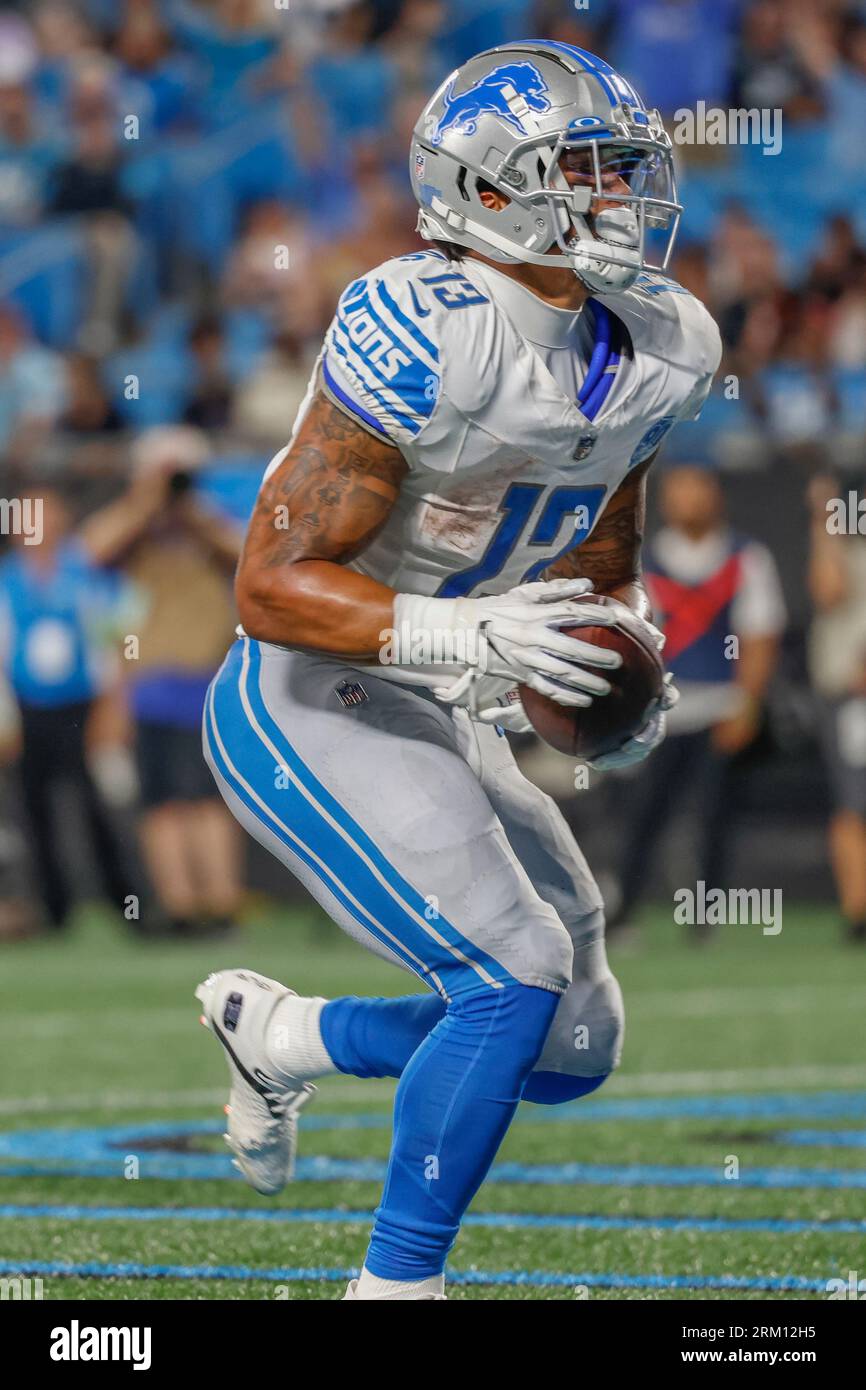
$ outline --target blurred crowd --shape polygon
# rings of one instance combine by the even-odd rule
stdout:
[[[410,130],[431,89],[473,52],[535,32],[604,54],[664,116],[673,135],[684,218],[673,274],[708,304],[721,324],[726,357],[701,420],[674,433],[665,451],[669,466],[717,478],[704,503],[714,527],[765,547],[764,583],[781,591],[759,636],[774,648],[736,739],[719,753],[736,761],[760,734],[773,687],[783,684],[776,744],[808,751],[816,699],[865,701],[866,650],[855,644],[853,668],[832,693],[816,689],[814,624],[851,597],[816,541],[815,498],[861,486],[866,467],[866,21],[863,0],[269,0],[23,0],[0,10],[0,467],[3,495],[45,497],[53,547],[16,544],[0,562],[4,655],[11,693],[0,721],[7,762],[19,761],[31,829],[37,826],[45,918],[65,922],[70,907],[46,793],[45,749],[62,762],[86,810],[81,821],[113,899],[152,895],[166,929],[186,931],[230,921],[242,889],[237,850],[207,786],[197,781],[192,749],[203,690],[232,628],[229,577],[244,519],[268,456],[285,441],[338,294],[355,274],[418,245],[406,169]],[[677,115],[700,104],[781,111],[781,147],[680,141]],[[866,804],[830,844],[849,924],[866,920]],[[105,801],[141,811],[140,847],[128,865]],[[733,793],[716,765],[707,838]],[[850,813],[836,754],[828,754],[830,804]],[[16,897],[3,880],[13,841],[0,835],[0,901]],[[118,642],[150,625],[140,654],[117,653]],[[60,751],[56,733],[64,719],[81,733]],[[853,536],[839,568],[863,544]],[[642,815],[655,819],[651,788]],[[664,505],[679,516],[674,487]]]
[[[710,304],[722,324],[739,397],[720,400],[701,430],[700,447],[724,462],[772,445],[787,448],[820,439],[849,452],[866,408],[866,149],[857,134],[866,118],[866,9],[848,0],[593,0],[585,8],[560,0],[297,0],[285,7],[270,0],[37,0],[0,15],[0,446],[9,458],[30,462],[65,434],[64,453],[87,437],[181,420],[255,442],[282,438],[338,293],[356,272],[415,245],[406,169],[409,132],[430,89],[473,51],[536,31],[605,53],[669,119],[697,104],[781,111],[781,150],[769,155],[760,144],[677,143],[680,184],[687,208],[676,269],[680,278]]]

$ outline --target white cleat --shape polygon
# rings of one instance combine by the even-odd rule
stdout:
[[[266,1044],[266,1027],[274,1008],[283,997],[295,993],[278,982],[249,970],[230,970],[212,973],[194,992],[203,1007],[201,1022],[213,1032],[224,1049],[231,1078],[226,1141],[235,1155],[234,1164],[254,1189],[265,1196],[277,1194],[293,1176],[297,1143],[297,1113],[313,1098],[316,1088],[308,1082],[286,1083],[270,1074]]]
[[[358,1279],[353,1279],[349,1283],[341,1301],[365,1301],[359,1299],[357,1293]],[[443,1294],[425,1293],[412,1296],[412,1301],[447,1301],[447,1296]],[[393,1295],[390,1299],[366,1300],[367,1301],[399,1301],[399,1295]]]

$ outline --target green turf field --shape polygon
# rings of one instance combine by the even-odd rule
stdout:
[[[757,927],[728,927],[707,947],[687,947],[669,918],[649,914],[639,945],[610,953],[626,997],[627,1033],[623,1070],[594,1096],[559,1109],[523,1106],[452,1255],[453,1298],[827,1298],[826,1281],[854,1270],[866,1280],[866,1079],[864,1007],[865,955],[842,945],[827,911],[786,908],[782,934],[766,938]],[[245,964],[311,993],[402,993],[414,982],[364,953],[312,914],[258,920],[232,945],[137,945],[95,915],[84,915],[69,941],[24,943],[0,947],[3,1080],[0,1096],[0,1275],[42,1277],[45,1298],[339,1298],[349,1269],[360,1264],[389,1138],[390,1082],[327,1078],[301,1122],[300,1178],[277,1199],[263,1199],[235,1180],[219,1136],[226,1070],[218,1046],[198,1024],[193,988],[210,968]]]

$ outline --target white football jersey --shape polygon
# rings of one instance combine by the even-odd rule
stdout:
[[[393,259],[353,282],[342,295],[295,429],[320,378],[331,398],[374,434],[395,444],[409,465],[398,499],[380,534],[350,566],[402,592],[450,597],[498,593],[537,577],[556,558],[586,539],[627,473],[650,456],[676,421],[697,417],[720,360],[719,331],[706,309],[688,291],[660,275],[643,274],[628,291],[603,296],[621,346],[607,397],[593,420],[575,402],[592,360],[597,324],[592,301],[579,312],[554,308],[493,267],[466,256],[458,265],[433,250]]]

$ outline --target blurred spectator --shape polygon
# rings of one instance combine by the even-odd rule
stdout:
[[[851,265],[845,286],[841,290],[833,308],[830,323],[829,353],[834,365],[849,368],[866,368],[866,253],[861,251]]]
[[[284,332],[275,341],[272,347],[237,391],[232,418],[232,426],[247,439],[262,441],[269,449],[274,444],[286,442],[291,432],[294,419],[306,393],[312,368],[312,361],[303,351],[301,341],[292,333]]]
[[[793,13],[789,0],[756,0],[745,8],[739,50],[735,59],[732,104],[737,107],[774,110],[781,107],[786,119],[794,121],[820,117],[824,109],[821,56],[828,56],[809,41],[815,33],[800,7]],[[819,31],[828,40],[830,31]]]
[[[38,101],[49,108],[57,121],[60,135],[65,133],[66,115],[71,65],[82,57],[96,55],[99,48],[97,34],[81,6],[71,5],[62,0],[38,0],[29,10],[29,18],[34,28],[40,55],[40,59],[34,79],[34,90]]]
[[[193,481],[209,456],[206,437],[190,427],[156,427],[139,437],[134,452],[134,477],[126,493],[88,519],[81,534],[89,555],[99,564],[119,564],[134,582],[146,608],[128,670],[130,703],[135,722],[142,808],[141,829],[144,854],[157,895],[171,929],[178,934],[231,925],[240,895],[239,848],[234,824],[218,796],[201,752],[201,723],[205,691],[234,636],[235,621],[230,581],[239,553],[239,532],[197,501]]]
[[[815,445],[830,437],[838,411],[838,401],[827,358],[830,318],[828,303],[818,295],[797,297],[787,296],[781,300],[778,330],[779,340],[776,359],[765,372],[755,389],[761,412],[777,448],[789,451],[805,448],[809,458]]]
[[[292,326],[306,337],[321,337],[322,318],[320,280],[320,255],[307,219],[298,211],[286,208],[276,201],[266,200],[255,204],[248,210],[241,235],[227,263],[223,283],[223,294],[226,305],[256,309],[267,315],[275,326]]]
[[[441,57],[437,44],[445,16],[444,0],[403,0],[398,6],[395,19],[382,40],[382,47],[393,63],[402,89],[416,89],[420,95],[418,110],[441,79]]]
[[[448,66],[453,67],[465,61],[474,54],[503,43],[520,40],[535,29],[533,22],[534,0],[447,0],[446,38],[451,51],[451,59]],[[610,0],[595,0],[600,12],[609,6]]]
[[[828,527],[827,503],[833,498],[848,499],[850,484],[819,475],[810,487],[811,524],[810,589],[816,612],[809,635],[809,667],[813,685],[821,701],[819,726],[833,809],[829,827],[830,854],[840,905],[850,940],[866,944],[866,537],[855,534],[832,534]]]
[[[331,139],[352,146],[357,138],[388,130],[390,110],[397,83],[397,68],[381,44],[369,43],[375,24],[375,8],[368,0],[354,0],[329,16],[320,51],[308,66],[308,84],[324,107],[331,133]]]
[[[809,273],[807,288],[835,300],[842,294],[852,275],[863,261],[865,254],[859,245],[855,229],[849,216],[838,213],[828,221],[822,240],[816,251]]]
[[[644,98],[669,113],[681,107],[693,107],[701,99],[712,105],[724,100],[729,90],[734,26],[741,7],[740,0],[618,0],[616,7],[616,27],[611,61],[625,72]],[[702,36],[712,31],[713,42],[702,42]]]
[[[418,243],[412,232],[416,218],[414,208],[407,202],[405,190],[395,185],[383,163],[379,149],[375,143],[359,142],[355,152],[356,187],[352,230],[350,234],[333,240],[327,247],[320,272],[325,301],[332,311],[346,284],[367,268],[392,257],[417,249]]]
[[[584,9],[563,7],[559,0],[537,0],[534,9],[534,32],[559,42],[569,43],[596,53],[603,53],[609,46],[604,36],[612,32],[611,22],[614,12],[614,0],[605,0]]]
[[[189,342],[195,364],[192,395],[183,415],[186,423],[204,430],[223,430],[230,421],[234,388],[225,360],[225,345],[220,319],[214,315],[205,315],[195,323],[190,333]]]
[[[123,422],[118,411],[109,398],[101,380],[97,363],[94,359],[80,353],[68,354],[66,361],[66,403],[58,421],[60,429],[66,434],[87,436],[115,433],[123,428]]]
[[[181,128],[192,120],[192,98],[197,89],[193,65],[182,55],[172,51],[170,34],[162,21],[158,7],[149,0],[127,3],[113,47],[114,54],[122,66],[128,92],[132,99],[128,108],[137,114],[146,134],[155,134]]]
[[[197,59],[205,71],[208,91],[208,105],[214,120],[219,121],[225,103],[249,69],[262,63],[275,50],[277,25],[285,16],[285,11],[277,11],[276,6],[263,6],[256,0],[215,0],[207,6],[187,0],[175,0],[170,8],[173,30],[182,43]]]
[[[861,172],[866,164],[866,152],[861,141],[852,139],[851,132],[861,127],[866,118],[866,16],[860,7],[860,14],[853,8],[844,12],[839,39],[839,56],[841,60],[833,69],[828,82],[828,100],[832,134],[831,153],[834,167],[840,176],[852,172]]]
[[[79,344],[83,350],[102,356],[114,347],[119,334],[121,313],[135,250],[135,239],[128,217],[129,207],[122,185],[122,161],[119,143],[119,118],[111,70],[103,60],[87,60],[76,72],[72,94],[73,146],[70,156],[55,169],[49,207],[51,212],[82,217],[91,270],[86,320],[80,331]]]
[[[23,534],[15,535],[15,550],[0,563],[0,650],[4,671],[17,700],[20,717],[20,771],[36,874],[35,888],[51,927],[67,926],[72,895],[62,851],[61,808],[56,798],[60,787],[67,786],[75,799],[75,810],[91,843],[94,865],[106,897],[119,912],[124,912],[131,894],[140,897],[138,885],[112,821],[88,769],[86,751],[87,728],[98,697],[108,688],[129,598],[119,580],[96,567],[81,544],[70,533],[70,518],[65,504],[55,492],[44,490],[21,501],[41,511],[41,538],[33,531],[38,543],[29,543]]]
[[[65,404],[66,388],[62,359],[56,354],[32,342],[21,314],[12,305],[0,305],[0,454],[8,462],[25,463],[36,446],[54,426]]]
[[[711,300],[710,265],[707,247],[701,243],[693,242],[682,249],[677,259],[677,278],[679,283],[697,297],[703,303],[707,303]]]
[[[765,546],[730,529],[725,521],[723,497],[717,476],[696,466],[676,466],[663,472],[661,488],[662,527],[644,550],[644,575],[657,623],[666,634],[665,659],[680,692],[680,700],[668,716],[668,738],[635,778],[619,876],[621,900],[613,923],[625,923],[641,896],[658,842],[678,808],[685,788],[698,796],[697,818],[700,838],[697,877],[710,888],[726,886],[728,850],[736,814],[731,775],[732,760],[752,743],[760,729],[764,696],[776,665],[779,643],[787,616],[775,563]]]
[[[711,246],[712,269],[710,283],[712,301],[722,312],[780,290],[782,286],[778,246],[767,232],[757,225],[747,208],[738,202],[732,202],[726,207],[715,228]]]
[[[36,222],[43,208],[47,176],[57,157],[56,145],[37,114],[29,83],[37,61],[37,50],[32,31],[20,17],[7,14],[0,16],[0,227],[9,228],[31,225]]]

